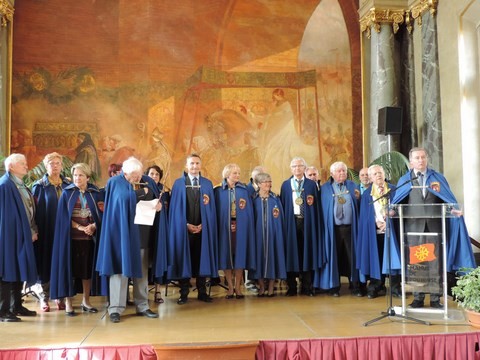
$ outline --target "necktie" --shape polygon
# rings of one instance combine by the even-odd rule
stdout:
[[[296,180],[298,184],[298,189],[297,196],[300,197],[302,196],[302,184],[303,180],[296,179]],[[300,212],[300,216],[304,217],[304,203],[303,200],[301,204],[299,204]]]
[[[419,175],[418,181],[420,186],[422,186],[421,190],[423,198],[425,198],[426,193],[426,189],[424,188],[425,184],[424,174],[420,173],[419,173],[418,177]]]
[[[197,177],[194,177],[193,180],[193,189],[194,199],[197,200],[199,195],[198,181]]]
[[[344,199],[343,196],[344,195],[340,195],[335,197],[336,199],[336,217],[338,220],[342,220],[344,216],[343,207],[343,203],[340,202],[340,198]],[[339,193],[341,194],[342,192],[342,188],[343,184],[338,184]]]
[[[230,190],[230,214],[232,219],[236,218],[236,210],[235,193],[235,189],[233,188],[231,189]]]

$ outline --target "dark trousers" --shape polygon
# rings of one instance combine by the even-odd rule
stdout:
[[[312,290],[312,270],[304,270],[304,242],[304,218],[296,217],[296,228],[297,248],[299,268],[300,269],[299,273],[293,272],[287,272],[287,283],[288,289],[296,289],[297,285],[296,278],[298,275],[301,282],[301,292],[304,293],[308,292]]]
[[[13,312],[16,310],[20,309],[22,305],[21,294],[23,286],[23,282],[10,282],[0,281],[0,313],[3,314],[10,311]]]
[[[201,251],[202,238],[201,233],[196,234],[189,234],[190,257],[192,273],[192,277],[196,278],[196,286],[199,296],[206,294],[206,277],[199,276],[199,274]],[[190,278],[179,279],[180,293],[181,297],[185,298],[188,296],[190,289]]]
[[[180,292],[180,296],[183,298],[187,298],[190,290],[190,278],[184,278],[186,279],[181,279],[179,280]],[[202,295],[206,295],[206,277],[202,277],[198,276],[196,278],[196,286],[198,293],[199,298]]]
[[[381,290],[383,290],[385,283],[386,276],[383,274],[381,274],[381,279],[371,279],[367,288],[368,292],[377,292]],[[383,264],[384,244],[385,234],[377,234],[376,237],[378,253],[378,257],[381,270],[383,268]]]
[[[354,257],[352,240],[351,225],[335,225],[335,244],[337,252],[337,264],[338,268],[339,276],[344,276],[348,277],[350,284],[350,288],[355,291],[361,289],[365,290],[365,284],[361,283],[357,280],[352,283],[352,272],[354,261]],[[338,291],[340,286],[331,290]]]

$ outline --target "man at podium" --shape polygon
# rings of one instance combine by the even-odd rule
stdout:
[[[424,236],[406,236],[406,243],[408,247],[405,258],[408,259],[408,280],[414,287],[414,301],[409,305],[413,308],[424,308],[425,293],[430,293],[430,308],[442,308],[443,306],[440,302],[443,281],[441,268],[442,260],[442,244],[441,240],[442,230],[442,223],[439,208],[429,204],[458,203],[443,175],[428,167],[428,154],[424,148],[416,147],[410,150],[409,155],[411,170],[399,179],[397,189],[391,204],[409,204],[407,213],[404,219],[404,233],[424,233]],[[462,212],[456,211],[455,216],[448,215],[446,226],[447,271],[456,271],[463,267],[475,267],[475,262]]]

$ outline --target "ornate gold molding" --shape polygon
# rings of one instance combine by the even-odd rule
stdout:
[[[12,21],[13,19],[14,9],[13,7],[8,0],[0,0],[0,24],[3,28],[4,27],[8,24],[7,23]]]
[[[394,34],[398,31],[399,27],[404,21],[406,10],[402,9],[397,9],[393,10],[387,9],[380,9],[372,8],[360,21],[360,28],[362,33],[366,32],[368,38],[372,37],[371,36],[371,30],[372,26],[377,33],[379,33],[381,29],[381,24],[392,24]]]
[[[421,15],[428,11],[433,15],[431,16],[435,16],[437,11],[438,5],[438,0],[421,0],[420,3],[412,7],[410,11],[413,19],[417,19],[417,22],[421,27],[422,23],[422,17]]]
[[[360,28],[362,33],[365,33],[370,40],[372,27],[378,34],[380,32],[382,24],[392,24],[393,32],[396,33],[402,23],[405,23],[407,30],[411,33],[413,29],[413,22],[417,19],[418,26],[422,26],[422,15],[428,11],[434,16],[436,15],[438,6],[438,0],[419,0],[407,10],[408,9],[383,9],[371,8],[360,20]]]

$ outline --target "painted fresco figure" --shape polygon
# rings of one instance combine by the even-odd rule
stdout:
[[[77,135],[77,139],[78,145],[76,149],[76,156],[73,163],[84,163],[88,164],[94,175],[93,180],[101,178],[101,166],[97,152],[96,147],[92,139],[90,133],[82,132]]]

